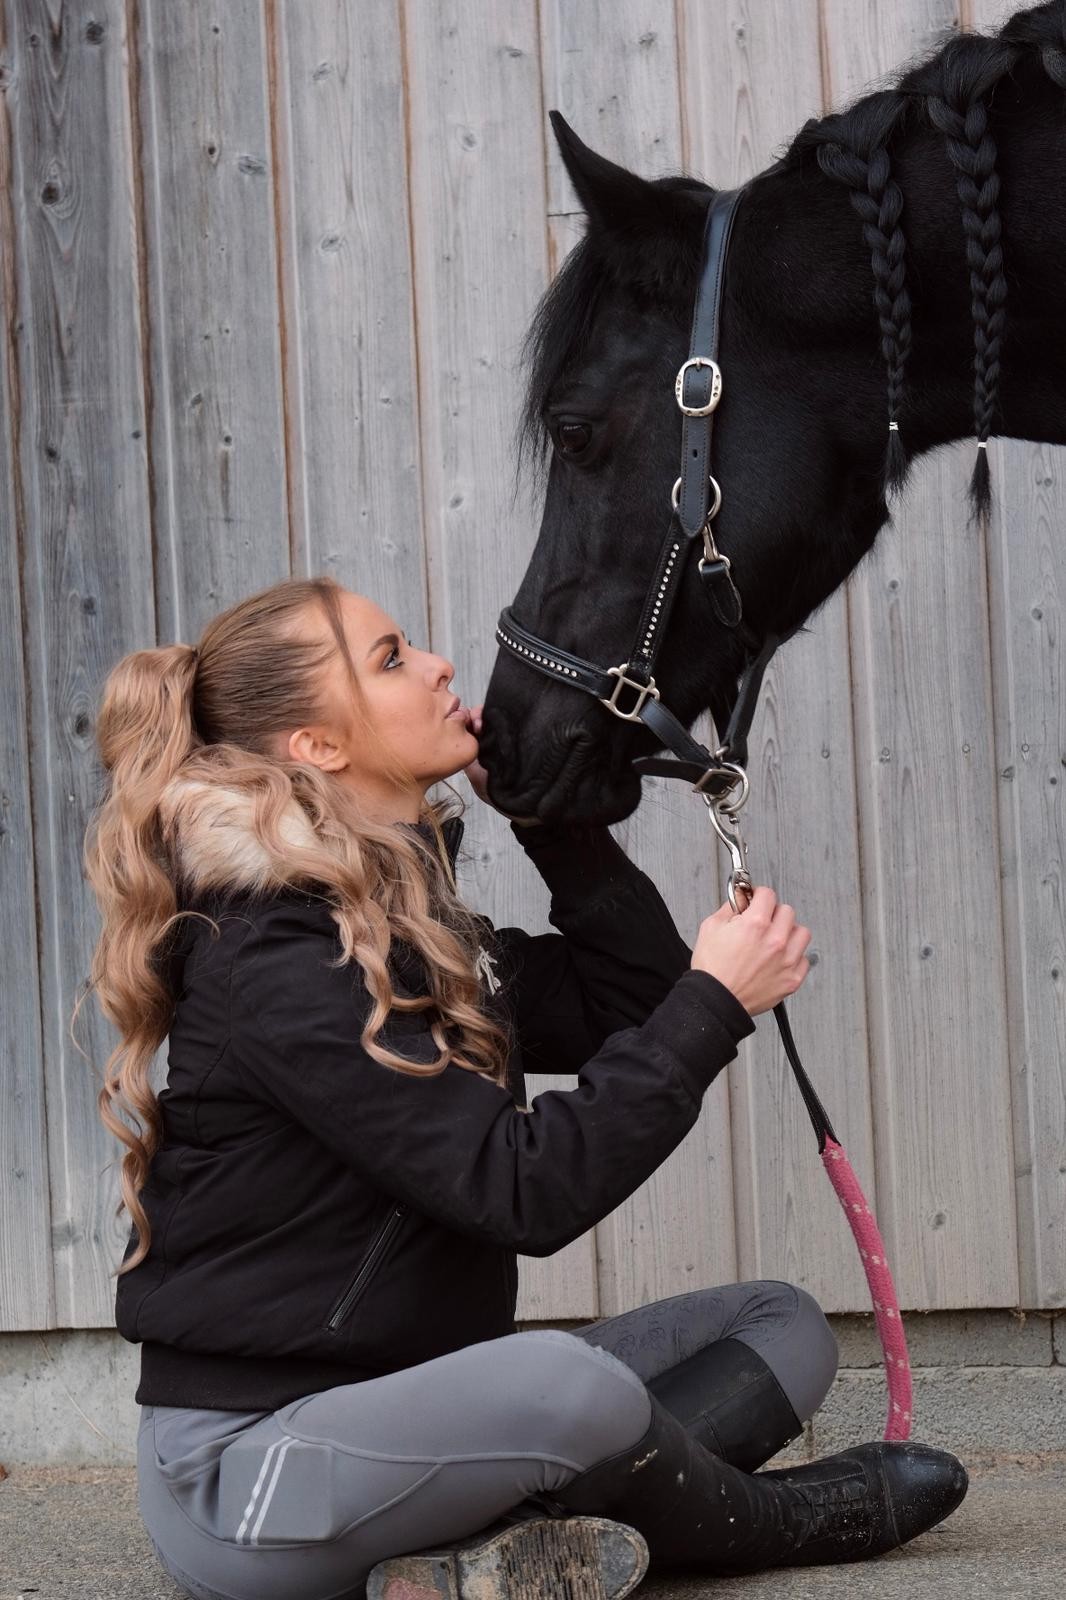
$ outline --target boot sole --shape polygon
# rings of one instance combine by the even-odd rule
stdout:
[[[367,1600],[563,1600],[624,1600],[642,1579],[648,1567],[648,1549],[640,1533],[624,1524],[588,1515],[565,1518],[526,1520],[482,1542],[412,1553],[380,1562],[369,1575],[366,1590]]]

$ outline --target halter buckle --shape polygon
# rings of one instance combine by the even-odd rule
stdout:
[[[718,405],[722,391],[722,372],[716,361],[709,357],[695,356],[686,360],[679,369],[675,382],[675,396],[680,410],[687,416],[698,417],[710,415]],[[710,370],[711,382],[709,398],[705,404],[698,406],[687,405],[684,400],[684,391],[686,375],[689,369],[706,368]]]
[[[716,764],[709,767],[693,786],[694,792],[699,793],[708,805],[734,818],[746,803],[750,790],[750,781],[745,768],[735,762],[723,759],[722,748],[716,754]],[[717,780],[718,788],[712,795],[705,786],[712,780]]]
[[[611,712],[623,720],[632,721],[640,720],[641,713],[648,698],[659,700],[661,695],[652,677],[648,684],[643,684],[626,676],[625,669],[626,664],[606,669],[608,675],[615,676],[618,680],[610,696],[596,696]],[[622,690],[627,687],[635,691],[638,697],[635,706],[627,711],[619,708],[618,699]]]

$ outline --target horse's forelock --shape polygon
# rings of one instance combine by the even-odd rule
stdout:
[[[580,361],[587,349],[605,292],[614,285],[627,286],[638,298],[642,293],[661,305],[673,295],[690,298],[699,261],[702,234],[700,216],[713,191],[697,179],[666,175],[647,186],[679,196],[674,227],[656,232],[636,220],[631,232],[591,225],[568,257],[538,304],[523,345],[522,360],[529,374],[519,424],[519,454],[542,466],[550,440],[543,419],[548,398],[565,374]]]
[[[523,345],[522,360],[528,371],[526,391],[520,418],[519,444],[520,456],[527,452],[536,464],[543,462],[550,441],[544,421],[544,409],[549,395],[562,376],[587,348],[596,309],[609,278],[608,267],[595,234],[587,233],[568,257],[538,304]]]

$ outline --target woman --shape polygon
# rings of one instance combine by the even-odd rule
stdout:
[[[142,1515],[164,1566],[191,1596],[257,1600],[485,1595],[627,1594],[652,1561],[731,1572],[874,1556],[934,1524],[963,1497],[966,1475],[952,1456],[918,1447],[872,1445],[784,1474],[751,1475],[812,1416],[836,1374],[836,1343],[816,1303],[799,1289],[773,1281],[697,1290],[576,1331],[514,1331],[516,1254],[551,1255],[603,1218],[655,1170],[696,1122],[703,1093],[761,1014],[804,981],[809,931],[764,887],[741,918],[724,906],[706,920],[690,953],[653,885],[601,827],[563,828],[516,818],[512,830],[552,892],[552,935],[494,928],[461,905],[452,872],[462,823],[426,791],[460,770],[486,795],[477,753],[478,717],[451,692],[452,665],[412,645],[374,603],[322,578],[283,582],[215,618],[196,649],[179,645],[127,655],[108,676],[97,731],[110,788],[86,838],[86,868],[104,918],[92,980],[121,1037],[100,1098],[103,1120],[126,1144],[121,1191],[134,1223],[117,1284],[117,1327],[141,1346],[139,1487]],[[523,1068],[576,1074],[576,1088],[523,1103]],[[168,1085],[157,1099],[148,1078],[154,1052],[169,1033]]]

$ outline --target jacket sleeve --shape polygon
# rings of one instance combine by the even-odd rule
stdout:
[[[626,855],[606,827],[538,826],[524,828],[514,825],[512,829],[552,893],[549,920],[560,932],[532,936],[515,927],[498,930],[497,937],[503,948],[523,1066],[526,1072],[575,1073],[614,1030],[643,1023],[690,966],[691,954],[655,884]],[[742,1005],[721,985],[722,1013],[731,1011],[731,1027],[750,1031],[752,1024]]]
[[[375,1187],[448,1227],[532,1255],[551,1255],[602,1219],[654,1172],[696,1122],[705,1089],[735,1054],[737,1041],[755,1025],[737,1025],[736,1004],[722,1005],[729,992],[705,973],[685,972],[642,1025],[616,1031],[581,1069],[575,1089],[537,1095],[528,1113],[518,1108],[507,1090],[478,1073],[453,1065],[431,1076],[417,1076],[378,1064],[363,1050],[359,1039],[368,1001],[358,967],[329,967],[341,947],[326,926],[318,930],[282,904],[256,918],[231,967],[231,1048],[235,1067],[250,1093],[275,1105]],[[435,1053],[423,1013],[392,1014],[387,1043],[414,1062],[431,1060]]]

